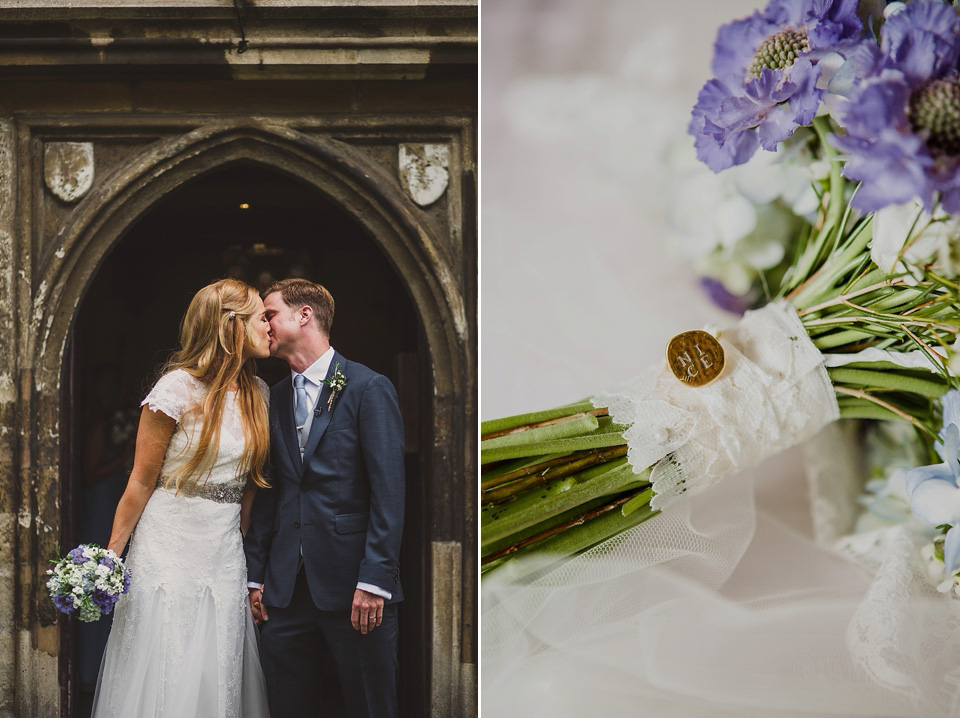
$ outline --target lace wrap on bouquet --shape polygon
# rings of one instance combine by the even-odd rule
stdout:
[[[727,475],[755,464],[813,436],[825,425],[839,418],[839,408],[819,350],[813,345],[792,306],[784,301],[747,313],[737,325],[716,334],[725,352],[725,368],[717,380],[706,387],[690,387],[676,379],[665,362],[616,393],[600,394],[590,399],[596,407],[608,407],[614,422],[631,427],[624,433],[628,443],[628,460],[637,473],[653,465],[651,477],[655,494],[650,506],[662,510],[686,491],[705,489]]]

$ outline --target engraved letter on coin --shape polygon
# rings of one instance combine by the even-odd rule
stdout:
[[[724,354],[722,346],[715,338],[706,332],[697,330],[680,333],[670,341],[667,348],[667,360],[672,372],[684,384],[695,387],[705,386],[717,378],[722,371],[724,364]]]

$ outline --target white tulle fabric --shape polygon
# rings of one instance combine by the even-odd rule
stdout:
[[[628,444],[628,461],[638,473],[653,465],[651,479],[655,493],[651,506],[659,510],[671,505],[683,493],[703,490],[733,472],[751,466],[813,436],[824,426],[840,417],[833,387],[823,366],[823,356],[810,340],[791,304],[779,301],[747,314],[732,328],[716,333],[726,355],[722,376],[706,387],[691,387],[678,380],[664,362],[620,391],[596,395],[591,400],[595,406],[608,408],[615,422],[629,426],[625,434]]]
[[[960,601],[937,592],[925,575],[916,539],[900,526],[854,537],[837,535],[855,511],[848,498],[862,479],[848,433],[831,425],[801,449],[774,458],[750,472],[737,474],[697,496],[686,496],[662,514],[526,585],[513,584],[496,573],[482,585],[482,690],[484,714],[500,718],[595,715],[611,717],[646,715],[659,717],[943,716],[960,714]],[[833,479],[848,488],[825,496],[817,495],[825,474],[810,477],[813,506],[839,503],[818,520],[826,544],[811,538],[802,477],[795,474],[804,456],[835,457]]]
[[[120,599],[103,660],[93,713],[94,718],[256,718],[268,716],[264,679],[259,662],[257,635],[247,602],[246,571],[240,528],[240,505],[175,494],[160,487],[153,492],[136,527],[126,563],[132,574],[131,591]],[[186,410],[198,404],[205,392],[204,385],[181,369],[163,376],[142,403],[179,421],[165,457],[161,477],[169,475],[184,459],[184,450],[200,425]],[[239,412],[231,392],[224,414],[219,454],[206,484],[236,484],[237,463],[245,446]]]

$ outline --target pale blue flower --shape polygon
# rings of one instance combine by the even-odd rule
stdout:
[[[906,479],[907,491],[913,512],[921,518],[936,526],[949,525],[944,544],[944,562],[948,578],[952,576],[960,567],[960,494],[960,431],[960,391],[953,390],[943,398],[943,427],[939,435],[941,441],[935,442],[935,449],[944,462],[915,468],[908,472]]]

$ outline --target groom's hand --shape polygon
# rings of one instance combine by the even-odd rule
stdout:
[[[367,634],[382,623],[382,618],[384,603],[384,598],[360,589],[356,589],[352,605],[351,620],[353,626],[356,630],[360,630],[362,634]]]
[[[249,588],[249,599],[252,613],[257,625],[268,620],[268,616],[266,608],[262,601],[262,589]]]

